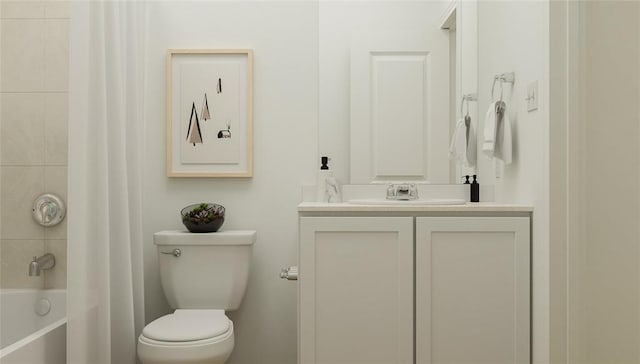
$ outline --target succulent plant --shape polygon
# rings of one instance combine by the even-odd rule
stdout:
[[[205,224],[210,222],[216,218],[224,215],[224,209],[221,205],[202,203],[198,205],[198,206],[182,215],[183,222],[188,221],[194,224]]]

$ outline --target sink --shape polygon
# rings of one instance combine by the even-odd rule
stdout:
[[[363,205],[409,205],[413,206],[436,205],[462,205],[466,204],[466,201],[462,199],[445,198],[443,199],[405,200],[398,200],[376,199],[354,199],[346,201],[350,204]]]

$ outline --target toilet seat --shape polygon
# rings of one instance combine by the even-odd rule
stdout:
[[[234,346],[233,324],[226,316],[223,310],[177,310],[172,314],[166,315],[154,321],[145,327],[138,339],[138,355],[143,363],[163,363],[172,364],[184,362],[193,363],[224,363],[231,353]]]
[[[229,331],[230,321],[226,316],[223,310],[213,310],[177,309],[172,313],[159,318],[148,324],[143,330],[142,335],[147,338],[155,341],[164,342],[188,342],[204,340],[217,337],[223,335]]]

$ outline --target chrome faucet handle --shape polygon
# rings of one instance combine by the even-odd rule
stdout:
[[[414,200],[418,199],[418,192],[416,184],[410,183],[405,183],[403,184],[393,184],[388,187],[387,192],[387,199],[394,200]]]
[[[40,206],[40,212],[42,216],[42,220],[44,225],[49,225],[53,220],[57,214],[58,210],[58,208],[56,204],[50,201],[46,201],[48,202],[43,202]]]
[[[32,210],[34,220],[41,225],[47,227],[54,226],[60,223],[64,219],[66,212],[66,208],[61,198],[54,194],[47,193],[37,197],[33,205]]]
[[[386,193],[386,199],[389,200],[395,200],[396,198],[396,192],[395,185],[393,184],[389,184]]]
[[[409,198],[410,200],[414,200],[418,199],[418,192],[417,185],[415,184],[409,184]]]

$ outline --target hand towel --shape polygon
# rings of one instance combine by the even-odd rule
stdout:
[[[453,134],[449,149],[449,153],[450,159],[455,160],[468,167],[473,167],[476,163],[476,135],[469,117],[460,120],[456,123],[456,127]]]
[[[463,158],[466,158],[466,138],[464,128],[464,119],[457,120],[456,126],[454,130],[449,148],[449,155],[450,159],[463,162]]]
[[[496,132],[496,102],[490,104],[489,108],[486,114],[483,133],[483,138],[482,151],[488,158],[493,159],[494,157],[495,142]]]
[[[482,147],[483,153],[490,159],[494,158],[502,161],[506,165],[512,163],[512,139],[510,122],[505,103],[500,101],[491,104],[487,112],[485,122],[483,134],[484,139]]]
[[[466,165],[469,167],[475,167],[477,160],[477,136],[474,128],[470,118],[468,116],[465,118],[465,122],[467,133],[467,144],[466,153],[467,161]]]
[[[502,161],[506,166],[512,162],[512,137],[510,121],[508,115],[506,108],[506,104],[503,103],[501,110],[496,112],[497,117],[496,120],[496,146],[494,152],[495,158]]]

